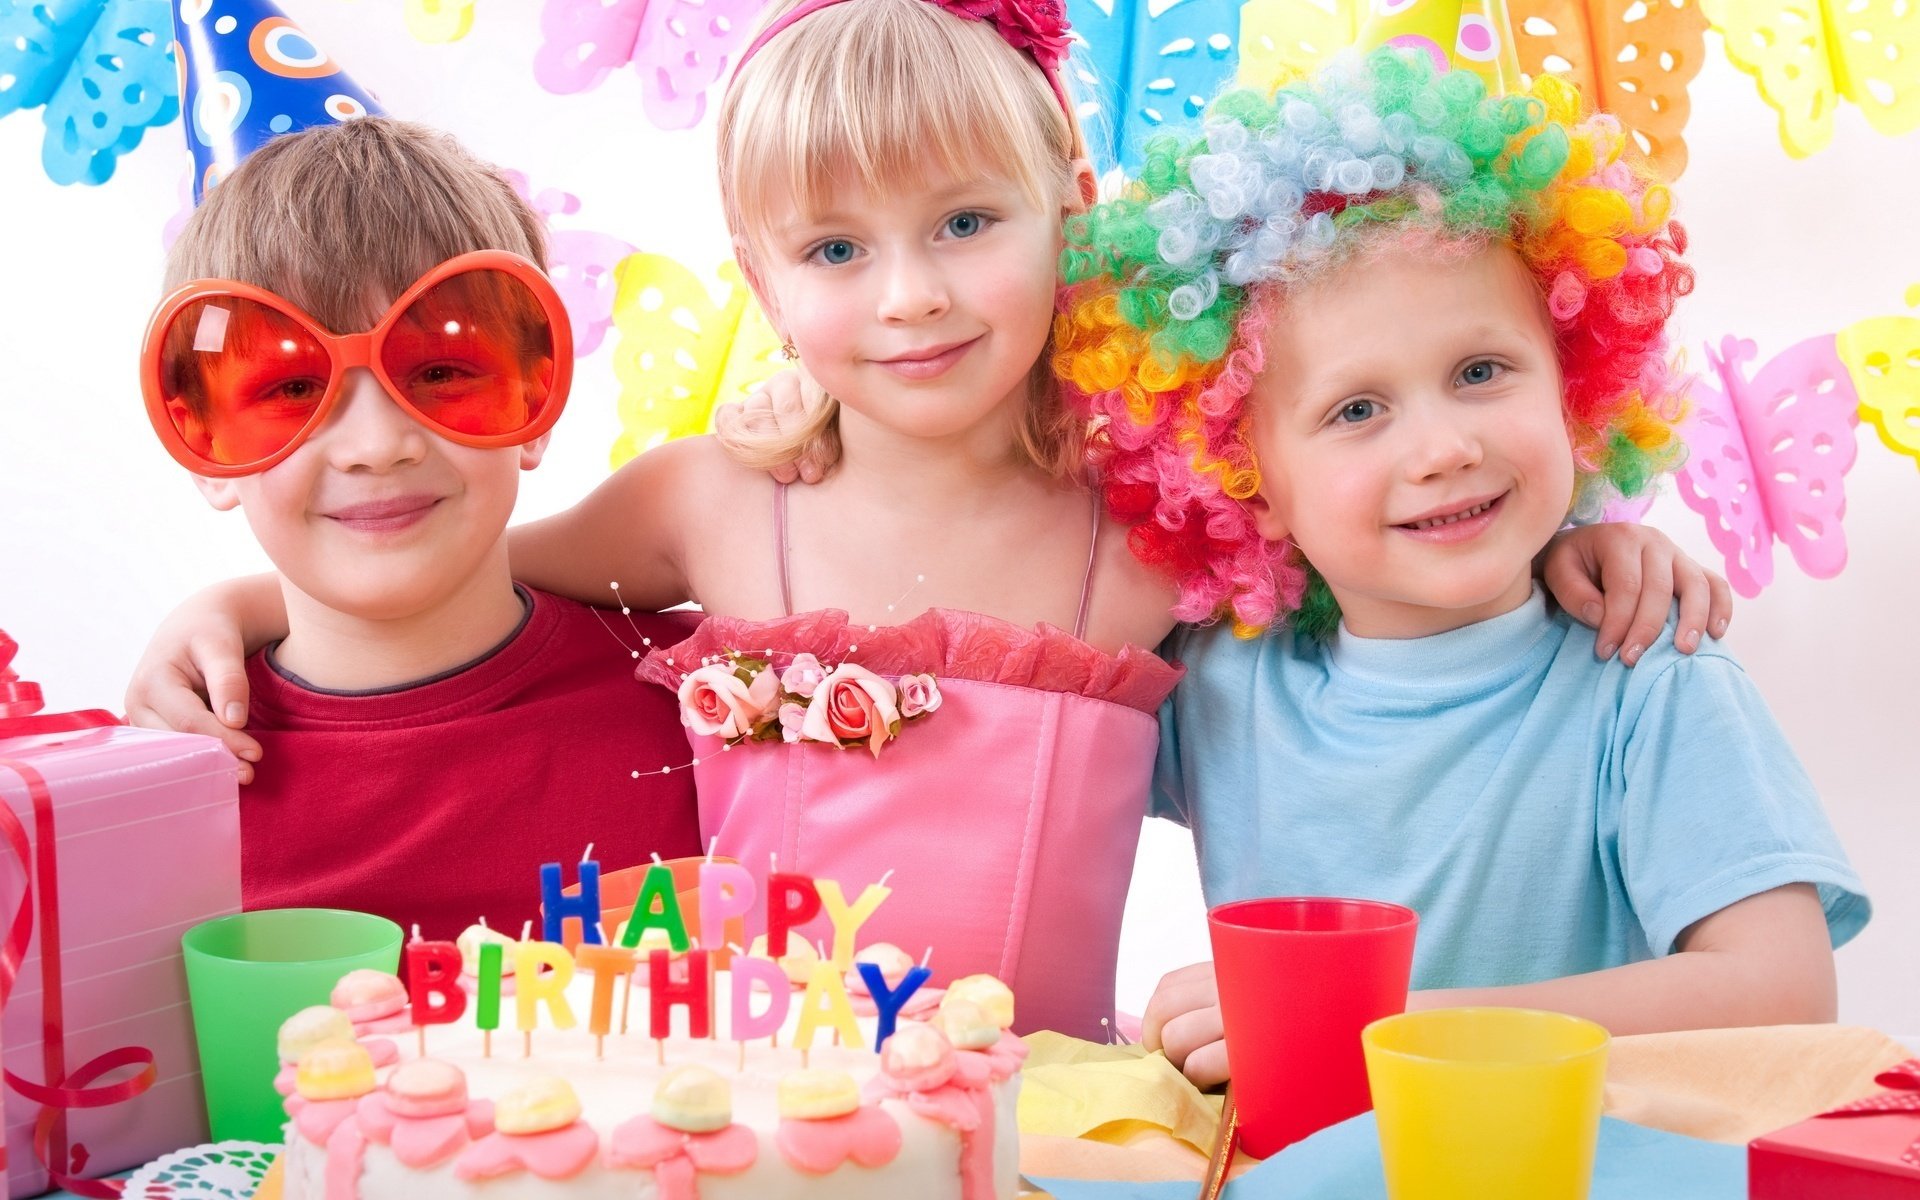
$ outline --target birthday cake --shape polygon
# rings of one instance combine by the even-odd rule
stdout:
[[[584,929],[571,948],[552,921],[542,941],[471,929],[458,943],[412,942],[406,950],[408,980],[365,970],[344,977],[327,1005],[298,1012],[280,1030],[281,1087],[289,1115],[282,1177],[285,1200],[476,1200],[515,1197],[581,1200],[814,1197],[994,1200],[1017,1194],[1018,1148],[1015,1108],[1024,1043],[1010,1033],[1014,996],[999,980],[977,975],[928,989],[928,969],[892,945],[810,947],[798,934],[710,951],[690,938],[676,911],[643,911],[645,896],[608,945]]]

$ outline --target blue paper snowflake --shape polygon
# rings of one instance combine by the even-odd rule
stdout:
[[[20,110],[44,106],[43,167],[56,183],[100,184],[112,175],[119,157],[137,146],[147,128],[169,123],[178,113],[178,78],[172,55],[171,15],[168,0],[0,0],[0,118]]]

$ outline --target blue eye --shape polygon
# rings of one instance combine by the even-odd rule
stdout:
[[[1335,421],[1341,423],[1363,423],[1375,415],[1377,407],[1375,401],[1361,399],[1347,402],[1335,413]]]
[[[851,242],[836,239],[824,242],[815,248],[812,256],[830,265],[843,265],[851,261],[855,253],[855,249]]]
[[[986,219],[978,212],[962,212],[948,219],[947,226],[948,232],[957,238],[969,238],[981,232],[986,227]]]
[[[1488,360],[1481,360],[1467,366],[1461,373],[1461,381],[1470,386],[1480,385],[1491,382],[1502,370],[1499,364]]]

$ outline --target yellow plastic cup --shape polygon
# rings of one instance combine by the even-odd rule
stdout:
[[[1594,1022],[1561,1014],[1527,1009],[1461,1008],[1408,1013],[1384,1018],[1367,1026],[1362,1036],[1390,1200],[1584,1200],[1589,1195],[1601,1109],[1609,1033]]]

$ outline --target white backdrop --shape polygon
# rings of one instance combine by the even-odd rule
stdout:
[[[266,568],[239,514],[213,513],[146,428],[135,377],[137,342],[161,278],[161,227],[176,212],[187,159],[179,123],[153,132],[103,188],[56,187],[40,172],[38,112],[0,120],[0,193],[6,225],[0,320],[0,625],[24,645],[18,666],[44,684],[53,707],[119,706],[126,675],[158,618],[188,592],[218,577]],[[1920,602],[1920,471],[1862,430],[1860,462],[1848,479],[1850,566],[1836,581],[1812,582],[1783,560],[1777,582],[1759,599],[1740,603],[1731,640],[1805,761],[1875,901],[1876,919],[1840,956],[1843,1019],[1920,1034],[1920,878],[1913,852],[1920,844],[1920,732],[1915,722],[1920,643],[1911,614]],[[1691,166],[1676,188],[1700,280],[1678,323],[1689,344],[1735,332],[1758,340],[1763,360],[1799,339],[1899,309],[1904,288],[1919,278],[1920,135],[1882,139],[1844,106],[1833,146],[1809,160],[1789,160],[1773,133],[1773,116],[1709,34],[1708,65],[1692,87]],[[561,224],[605,231],[711,272],[726,251],[710,164],[711,118],[692,131],[660,132],[644,120],[639,79],[624,71],[584,96],[550,96],[531,77],[537,10],[533,4],[484,3],[465,41],[429,47],[407,35],[393,0],[282,0],[311,34],[393,113],[451,129],[479,154],[582,197],[583,208]],[[1136,873],[1122,962],[1122,1004],[1138,1012],[1162,970],[1207,956],[1203,912],[1187,834],[1151,821]],[[524,482],[520,516],[539,517],[573,502],[603,476],[617,428],[609,341],[582,364],[569,410],[543,466]],[[1715,562],[1700,519],[1668,494],[1648,517],[1700,558]]]

